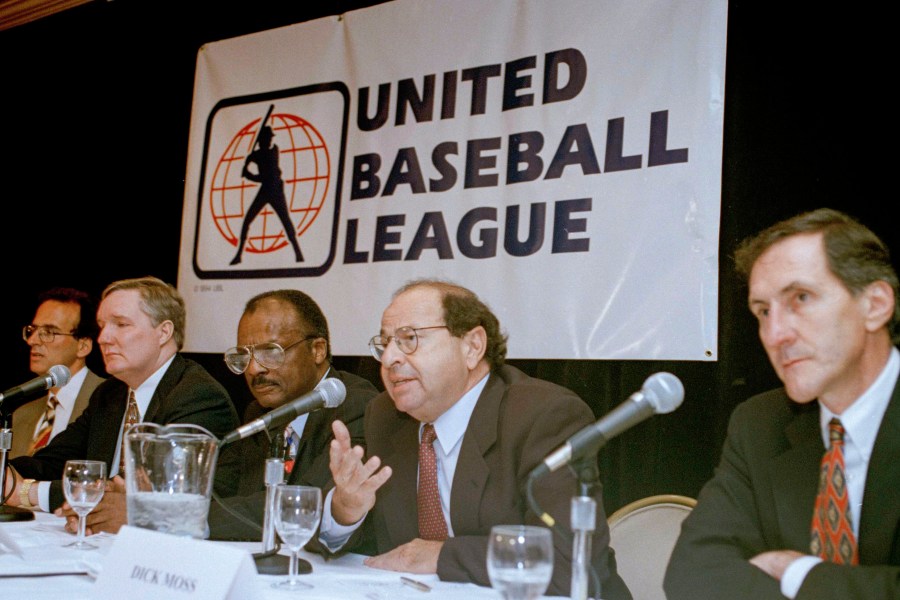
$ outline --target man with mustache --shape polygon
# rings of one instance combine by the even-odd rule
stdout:
[[[241,456],[241,477],[237,495],[211,504],[209,515],[210,537],[214,539],[260,540],[265,507],[265,459],[271,456],[284,457],[287,483],[325,488],[331,481],[328,450],[333,437],[331,423],[338,419],[346,423],[354,443],[364,444],[363,415],[368,400],[377,394],[376,386],[359,376],[333,368],[328,323],[318,304],[305,293],[294,289],[280,289],[259,294],[248,301],[238,325],[237,345],[225,352],[225,361],[232,372],[243,375],[255,400],[249,404],[244,414],[244,423],[249,422],[312,391],[323,380],[333,377],[342,380],[347,390],[345,400],[336,408],[324,408],[299,416],[289,424],[241,440],[227,448]]]

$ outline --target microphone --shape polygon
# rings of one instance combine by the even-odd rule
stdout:
[[[47,373],[18,386],[13,387],[1,393],[0,394],[0,406],[5,401],[12,400],[18,398],[27,398],[39,395],[54,387],[63,386],[68,383],[71,376],[70,370],[65,365],[54,365],[49,369]]]
[[[612,438],[657,413],[662,414],[672,412],[682,403],[684,396],[684,388],[680,380],[673,374],[666,372],[660,372],[647,377],[640,391],[631,395],[627,400],[601,419],[579,431],[532,470],[530,477],[535,478],[554,471],[573,460],[594,454]]]
[[[285,425],[298,416],[322,408],[333,408],[339,406],[344,401],[346,394],[346,387],[341,380],[334,378],[326,378],[317,388],[295,400],[277,408],[227,434],[220,442],[220,447],[250,436],[273,427],[279,427]]]

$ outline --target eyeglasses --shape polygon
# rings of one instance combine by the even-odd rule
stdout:
[[[276,369],[284,363],[287,350],[303,342],[317,339],[322,336],[310,335],[284,347],[277,343],[269,342],[252,345],[232,347],[224,352],[224,360],[229,369],[236,374],[243,374],[247,369],[251,361],[255,359],[258,364],[267,369]]]
[[[449,328],[445,325],[432,326],[415,328],[407,326],[399,328],[395,331],[393,336],[376,335],[370,339],[369,344],[370,351],[374,358],[380,362],[385,351],[391,340],[395,341],[398,348],[404,353],[408,355],[416,351],[418,344],[418,332],[424,330],[440,328]]]
[[[27,342],[31,336],[37,333],[39,341],[46,344],[52,343],[58,335],[75,337],[74,331],[67,333],[61,332],[54,329],[50,329],[46,326],[27,325],[22,329],[23,339]]]

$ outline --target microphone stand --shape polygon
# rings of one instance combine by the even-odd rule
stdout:
[[[589,585],[588,578],[592,552],[592,535],[596,527],[596,502],[594,497],[599,485],[599,471],[596,456],[588,452],[588,456],[572,463],[570,467],[578,479],[578,495],[572,498],[571,503],[570,525],[574,533],[571,586],[571,600],[587,600]],[[602,592],[597,581],[597,598],[602,600]]]
[[[11,415],[7,416],[0,412],[0,522],[27,521],[34,520],[34,513],[30,510],[5,504],[5,499],[4,495],[6,484],[7,456],[12,444]]]
[[[280,546],[277,542],[275,527],[275,511],[276,489],[278,485],[284,483],[284,460],[280,458],[267,458],[265,465],[265,477],[266,493],[265,508],[262,535],[262,551],[252,555],[256,565],[257,573],[262,574],[277,575],[289,573],[290,560],[288,556],[278,554]],[[298,574],[312,573],[312,565],[304,559],[298,558]]]
[[[274,519],[275,503],[275,492],[278,485],[284,482],[284,461],[280,458],[267,458],[265,464],[265,477],[266,493],[265,508],[262,535],[262,547],[261,552],[252,554],[259,574],[286,574],[289,570],[289,557],[277,554],[279,547],[276,540]]]

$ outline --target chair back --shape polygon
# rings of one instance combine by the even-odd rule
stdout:
[[[696,504],[696,500],[689,497],[670,494],[662,494],[639,499],[620,508],[608,517],[611,540],[610,544],[615,553],[618,572],[629,588],[635,600],[666,600],[663,588],[663,580],[669,559],[680,532],[681,523]]]

